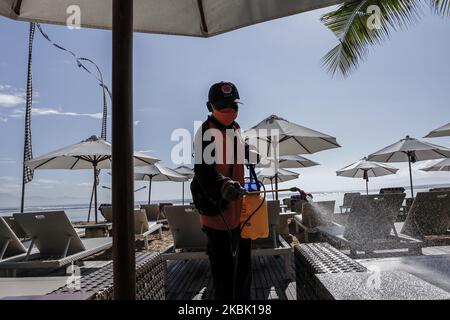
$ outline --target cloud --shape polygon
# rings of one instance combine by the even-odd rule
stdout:
[[[92,187],[93,183],[81,182],[83,183],[79,183],[75,186],[80,187]]]
[[[5,193],[14,192],[18,190],[21,184],[17,178],[9,176],[0,176],[0,192]]]
[[[12,108],[24,103],[25,103],[25,100],[22,94],[8,94],[0,93],[0,107],[8,108]]]
[[[138,121],[134,121],[133,123],[135,127],[136,126],[142,122],[143,121],[136,120]]]
[[[19,181],[18,178],[10,176],[0,176],[0,183],[5,182],[17,182]]]
[[[7,90],[12,88],[12,86],[7,84],[3,85],[0,84],[0,91]]]
[[[58,116],[81,117],[88,117],[96,119],[101,119],[103,114],[101,113],[91,113],[93,114],[87,113],[65,112],[63,111],[51,108],[35,108],[35,106],[32,110],[32,115],[35,116]],[[16,109],[10,117],[16,118],[23,117],[25,112],[24,109]]]
[[[26,97],[26,91],[23,89],[14,87],[8,84],[0,84],[0,107],[7,108],[13,108],[23,104],[27,101],[25,99]],[[38,91],[33,91],[33,98],[37,98],[40,96]],[[33,99],[33,103],[39,103],[39,102]]]
[[[8,118],[6,117],[0,117],[0,122],[2,123],[6,123],[8,120]]]
[[[0,158],[0,164],[16,164],[17,162],[17,161],[11,158]]]
[[[41,184],[51,185],[58,184],[58,185],[62,184],[62,182],[58,180],[47,179],[37,178],[39,179],[34,179],[33,182],[34,184],[43,185]]]

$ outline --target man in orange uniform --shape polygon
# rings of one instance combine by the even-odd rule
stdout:
[[[207,253],[209,257],[215,290],[215,300],[231,299],[250,300],[251,272],[251,240],[241,238],[240,231],[240,222],[242,207],[241,187],[244,183],[244,156],[247,160],[250,154],[248,146],[242,141],[239,125],[235,122],[238,112],[239,94],[234,84],[227,82],[220,82],[211,86],[208,97],[207,107],[211,113],[198,131],[194,143],[196,160],[194,168],[195,175],[191,185],[191,189],[194,203],[199,212],[203,229],[207,236]]]

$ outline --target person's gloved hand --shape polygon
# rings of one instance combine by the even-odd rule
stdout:
[[[224,187],[222,192],[222,196],[225,200],[230,201],[236,200],[240,198],[241,196],[241,190],[242,188],[239,182],[231,180],[227,181],[225,186]]]

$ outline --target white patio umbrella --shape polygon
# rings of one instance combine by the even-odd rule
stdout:
[[[265,184],[269,184],[270,182],[271,186],[271,187],[273,191],[273,184],[276,178],[278,179],[278,182],[285,182],[297,179],[299,176],[299,174],[295,172],[288,170],[280,168],[277,169],[279,170],[274,170],[276,169],[272,167],[270,168],[263,168],[256,172],[258,180],[262,183]],[[274,194],[272,191],[272,196],[274,199]]]
[[[447,124],[434,130],[427,134],[424,138],[441,137],[446,136],[450,136],[450,123]]]
[[[97,214],[97,194],[96,169],[110,169],[112,165],[112,147],[110,143],[96,136],[93,136],[83,141],[37,157],[27,162],[27,164],[30,168],[35,170],[40,169],[68,169],[72,170],[85,169],[92,169],[94,173],[94,183],[95,211],[95,223],[98,223]],[[134,166],[141,166],[150,165],[156,163],[159,159],[139,153],[134,153]]]
[[[315,166],[319,165],[319,163],[313,161],[299,155],[288,155],[286,156],[280,156],[279,158],[278,167],[281,168],[303,168]],[[263,167],[261,168],[267,167],[274,166],[274,159],[271,157],[267,158],[267,159],[269,163],[267,165],[261,164],[261,162],[255,167]]]
[[[133,57],[132,35],[133,31],[207,37],[228,31],[274,19],[341,3],[345,0],[317,0],[313,1],[295,0],[282,1],[276,0],[264,0],[258,1],[238,0],[234,1],[224,0],[161,0],[39,0],[0,0],[0,15],[19,20],[66,25],[70,17],[67,12],[79,12],[80,26],[112,29],[112,77],[113,81],[112,96],[112,134],[114,146],[113,155],[115,160],[112,170],[116,177],[113,182],[113,209],[119,211],[131,211],[134,205],[132,180],[133,118],[133,89],[132,85],[133,71]],[[134,229],[126,227],[133,224],[133,217],[129,215],[115,215],[116,227],[114,231],[114,295],[116,299],[135,299],[135,274]]]
[[[133,30],[137,32],[205,37],[209,37],[250,25],[307,11],[337,4],[343,2],[338,0],[317,0],[313,1],[295,0],[284,1],[274,0],[260,0],[256,1],[240,0],[229,1],[225,0],[134,0]],[[113,0],[24,0],[20,1],[14,0],[0,0],[0,15],[19,20],[54,24],[67,25],[75,5],[81,12],[81,26],[90,28],[111,29],[113,21]]]
[[[447,158],[429,165],[422,168],[420,170],[429,172],[434,171],[450,171],[450,158]]]
[[[304,154],[311,154],[328,149],[340,147],[335,138],[326,134],[308,128],[288,121],[275,115],[271,115],[253,127],[244,132],[244,136],[249,139],[250,143],[255,143],[259,153],[262,154],[265,152],[267,157],[272,157],[275,161],[275,188],[278,189],[278,178],[277,176],[278,160],[280,156]]]
[[[450,149],[419,140],[406,136],[405,138],[368,156],[368,160],[379,162],[408,162],[409,168],[411,192],[411,197],[414,198],[411,163],[418,161],[446,158],[450,157]]]
[[[299,178],[299,174],[295,172],[288,170],[280,168],[279,167],[277,171],[276,172],[274,168],[265,168],[258,171],[257,172],[257,176],[260,181],[265,184],[272,183],[276,175],[278,175],[278,178],[279,182],[285,182]]]
[[[158,162],[153,165],[140,167],[135,169],[134,179],[141,181],[149,181],[148,203],[149,205],[151,200],[152,182],[157,182],[170,181],[179,182],[186,181],[187,177],[184,176],[171,169],[166,167]]]
[[[371,161],[367,161],[367,158],[364,158],[356,162],[337,171],[336,172],[337,176],[347,177],[354,178],[363,178],[366,182],[366,192],[368,195],[368,187],[369,177],[377,177],[389,175],[396,174],[399,169],[392,167],[388,165]]]
[[[182,175],[187,177],[189,179],[185,180],[187,181],[193,178],[194,176],[194,170],[188,166],[182,165],[174,169],[174,171],[175,171]],[[186,181],[183,181],[182,184],[182,203],[184,206],[185,199],[184,182]]]

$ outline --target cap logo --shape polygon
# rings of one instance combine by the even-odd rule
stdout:
[[[224,84],[223,86],[222,84],[221,91],[225,94],[230,94],[232,91],[232,87],[228,84]]]

